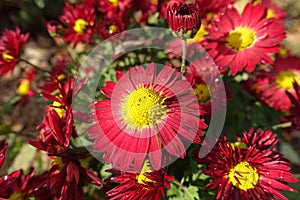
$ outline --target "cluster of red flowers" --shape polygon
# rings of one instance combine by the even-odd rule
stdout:
[[[174,160],[188,158],[191,144],[195,147],[193,160],[206,167],[203,173],[209,176],[210,180],[206,186],[215,192],[215,199],[247,199],[251,200],[288,199],[280,192],[285,191],[298,192],[286,184],[299,182],[290,171],[289,162],[277,149],[279,141],[277,135],[270,130],[252,129],[237,138],[235,142],[230,142],[225,136],[218,140],[208,155],[203,158],[198,158],[199,148],[210,146],[212,141],[203,140],[214,111],[223,113],[230,98],[230,89],[226,82],[226,78],[247,75],[247,80],[239,82],[254,96],[265,105],[286,113],[282,120],[291,122],[291,128],[300,131],[300,58],[283,49],[283,41],[286,36],[284,25],[286,13],[270,0],[251,0],[240,13],[232,0],[217,1],[195,0],[193,4],[180,0],[139,1],[133,0],[85,0],[81,3],[75,4],[65,3],[63,11],[58,21],[51,21],[46,24],[51,37],[60,45],[68,45],[74,50],[78,44],[84,44],[87,51],[100,42],[130,27],[145,26],[150,16],[154,15],[172,30],[179,38],[166,45],[176,54],[169,53],[167,57],[171,60],[183,52],[182,67],[180,71],[169,63],[165,64],[159,72],[154,61],[145,67],[138,65],[115,69],[115,75],[101,86],[96,102],[90,105],[94,112],[84,113],[74,110],[73,99],[87,84],[87,79],[76,82],[77,59],[58,59],[37,92],[30,86],[36,75],[37,67],[25,71],[24,76],[21,80],[16,94],[22,97],[18,104],[23,106],[38,92],[48,104],[44,109],[45,113],[41,123],[37,128],[39,132],[36,139],[27,141],[38,150],[46,152],[51,162],[51,167],[42,175],[32,168],[26,175],[21,169],[0,177],[0,199],[28,199],[32,197],[39,199],[81,200],[85,198],[84,186],[91,184],[105,191],[106,198],[115,199],[151,199],[158,200],[166,195],[165,189],[178,177],[167,166]],[[16,30],[4,30],[0,39],[0,76],[13,72],[19,60],[31,64],[20,57],[24,45],[29,37],[29,33],[23,35],[18,27]],[[105,164],[111,165],[112,169],[106,170],[111,176],[101,180],[99,169],[82,163],[92,157],[93,153],[100,154]],[[91,151],[83,150],[75,141],[80,138],[75,125],[76,120],[88,123],[86,140]],[[4,164],[6,150],[9,146],[5,140],[0,140],[0,167]],[[201,55],[195,50],[201,44],[211,58]],[[186,55],[197,58],[186,66],[184,61]],[[216,108],[212,109],[212,102],[219,102]],[[223,77],[225,82],[226,96],[224,96]],[[182,189],[187,186],[176,182]]]

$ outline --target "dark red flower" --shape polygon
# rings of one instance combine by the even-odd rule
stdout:
[[[104,19],[103,21],[98,23],[97,26],[97,33],[103,38],[101,39],[106,39],[110,37],[123,31],[125,27],[124,21],[123,23],[119,18],[107,18],[109,19]]]
[[[298,182],[298,179],[294,178],[292,173],[289,172],[290,169],[286,163],[282,160],[274,159],[274,152],[271,150],[267,150],[261,151],[253,146],[246,148],[237,147],[233,145],[225,140],[220,140],[217,145],[215,150],[211,152],[209,156],[212,158],[209,163],[204,173],[213,178],[211,182],[207,184],[207,187],[217,191],[215,199],[229,200],[240,199],[246,199],[253,200],[260,199],[265,200],[279,198],[284,200],[288,200],[280,192],[284,190],[295,192],[297,191],[285,184],[289,182]]]
[[[296,130],[300,130],[300,87],[298,83],[296,82],[294,82],[293,85],[296,95],[296,96],[291,93],[288,91],[286,91],[286,95],[288,96],[290,100],[292,105],[291,106],[290,111],[291,115],[287,116],[288,120],[292,122],[292,127],[296,129]]]
[[[0,178],[0,198],[16,200],[21,199],[28,199],[31,197],[33,197],[39,200],[44,200],[51,199],[51,194],[48,188],[47,175],[47,173],[37,176],[36,177],[33,170],[31,170],[28,174],[24,175],[22,170],[20,170],[11,173]]]
[[[5,152],[7,148],[8,144],[7,145],[6,140],[1,140],[0,143],[0,170],[5,160]]]
[[[95,21],[96,20],[94,7],[89,4],[82,3],[82,4],[71,5],[67,3],[66,3],[64,8],[63,13],[59,18],[62,23],[67,26],[67,28],[64,32],[63,37],[66,42],[70,43],[74,43],[74,45],[75,45],[80,42],[85,43],[91,42],[94,31]]]
[[[9,71],[13,71],[16,64],[18,63],[20,54],[23,46],[26,43],[30,33],[22,34],[19,28],[16,28],[16,30],[11,30],[5,29],[2,33],[2,35],[0,39],[0,76],[5,74],[9,72]]]
[[[124,22],[127,15],[127,11],[129,11],[132,6],[132,1],[130,0],[97,0],[97,9],[105,16],[103,17],[107,19],[110,18],[114,18],[118,19]]]
[[[173,4],[168,6],[167,11],[167,19],[170,29],[176,33],[179,37],[184,38],[192,38],[195,36],[201,25],[201,16],[199,8],[197,4],[185,4],[182,3],[178,4]]]
[[[137,199],[142,200],[149,200],[147,199],[156,200],[160,200],[165,194],[164,187],[170,188],[168,181],[175,179],[171,176],[167,175],[164,169],[156,171],[152,171],[147,164],[144,164],[143,170],[139,173],[123,173],[117,170],[109,170],[109,172],[112,172],[114,176],[105,181],[110,182],[120,183],[120,184],[106,193],[106,195],[112,200],[133,200]]]

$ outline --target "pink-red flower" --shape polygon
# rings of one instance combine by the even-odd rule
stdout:
[[[90,4],[85,4],[85,3],[73,5],[66,3],[64,8],[63,13],[59,18],[62,23],[67,27],[65,28],[63,36],[64,40],[68,43],[74,43],[74,46],[75,45],[80,42],[85,43],[91,42],[93,38],[93,36],[95,29],[95,19],[96,21],[95,11],[94,7]]]
[[[300,58],[295,56],[291,56],[283,57],[277,54],[275,62],[271,70],[262,70],[258,71],[255,75],[256,79],[252,87],[253,90],[255,91],[259,98],[269,106],[275,108],[273,109],[279,110],[284,112],[290,109],[291,105],[291,102],[286,93],[287,90],[291,95],[296,96],[296,93],[293,86],[294,81],[300,84]]]
[[[300,87],[298,83],[294,82],[293,84],[296,95],[296,96],[292,94],[288,91],[286,91],[286,93],[290,100],[292,105],[291,104],[290,113],[291,113],[288,117],[287,115],[288,120],[292,122],[292,127],[296,129],[296,130],[300,130]]]
[[[287,200],[281,193],[284,189],[291,192],[296,192],[296,190],[286,185],[289,182],[298,182],[297,178],[294,178],[292,173],[289,172],[290,168],[286,162],[274,156],[275,152],[269,149],[263,150],[257,149],[255,145],[249,147],[241,146],[238,144],[231,144],[225,138],[224,140],[220,140],[214,150],[210,153],[209,157],[210,157],[208,165],[204,173],[213,178],[213,180],[207,184],[207,187],[217,191],[215,199],[229,200],[238,199],[246,199],[253,200],[260,199],[264,200],[277,198]]]
[[[135,200],[133,199],[146,200],[150,199],[153,200],[160,200],[165,194],[164,189],[165,187],[169,188],[170,186],[168,181],[173,180],[173,177],[167,175],[164,169],[159,170],[154,172],[146,163],[140,173],[127,173],[116,170],[109,170],[114,176],[106,180],[108,182],[112,182],[119,183],[119,185],[108,191],[106,194],[111,200]]]
[[[210,49],[209,53],[214,59],[217,65],[225,67],[230,67],[232,74],[234,75],[244,69],[248,72],[252,72],[255,68],[257,63],[258,64],[274,63],[269,54],[271,53],[275,53],[279,51],[279,47],[285,37],[284,27],[279,25],[274,18],[267,19],[267,9],[259,4],[253,6],[253,3],[248,3],[240,16],[238,12],[234,7],[228,8],[226,10],[218,19],[214,21],[214,26],[208,30],[209,40],[210,44],[205,48]]]
[[[2,35],[0,39],[0,76],[6,74],[10,71],[12,72],[13,71],[16,64],[18,63],[20,54],[21,54],[22,48],[27,41],[28,37],[29,37],[29,33],[23,34],[21,34],[21,30],[17,27],[16,30],[11,30],[5,29],[2,33]]]
[[[199,105],[191,87],[187,81],[181,79],[180,73],[178,72],[169,65],[166,65],[157,76],[155,63],[152,63],[145,69],[141,66],[130,68],[127,74],[117,73],[117,83],[108,81],[102,91],[109,99],[97,101],[93,106],[95,110],[95,123],[89,128],[90,138],[94,139],[92,150],[99,152],[105,152],[103,158],[106,163],[112,163],[113,167],[122,171],[133,170],[135,171],[140,170],[145,159],[149,160],[150,166],[154,169],[159,169],[167,164],[170,156],[183,158],[186,153],[183,141],[190,142],[201,142],[202,130],[207,127],[199,117]]]

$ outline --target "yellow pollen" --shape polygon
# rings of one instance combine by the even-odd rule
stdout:
[[[13,62],[11,61],[15,58],[11,55],[10,55],[8,50],[6,50],[2,53],[2,57],[4,61],[9,62]]]
[[[74,24],[73,30],[79,34],[82,34],[86,28],[87,25],[88,27],[88,22],[83,19],[80,18],[75,21],[75,26]]]
[[[17,91],[17,95],[18,94],[22,96],[24,96],[28,94],[30,87],[30,81],[28,79],[24,79],[24,81],[23,79],[18,87]]]
[[[279,52],[278,53],[280,57],[286,58],[288,56],[288,52],[287,49],[283,48],[285,47],[280,47]]]
[[[292,70],[286,70],[288,71],[283,71],[278,73],[276,78],[275,81],[278,86],[283,89],[292,89],[293,87],[293,82],[296,81],[299,85],[300,83],[300,78],[298,73]]]
[[[57,77],[58,80],[61,80],[65,79],[65,75],[63,74],[59,74]]]
[[[149,167],[149,163],[150,162],[146,161],[143,166],[142,170],[141,171],[136,177],[138,183],[141,184],[145,184],[145,182],[154,182],[154,181],[150,179],[145,176],[145,173],[149,173],[152,172],[150,168]]]
[[[252,46],[254,43],[256,35],[255,31],[246,27],[240,27],[230,32],[226,39],[227,43],[226,45],[230,48],[237,51],[246,49]]]
[[[197,96],[198,97],[198,101],[200,104],[204,104],[211,100],[211,98],[209,90],[206,84],[198,84],[194,90],[194,92]]]
[[[275,10],[269,9],[267,11],[267,18],[270,19],[268,18],[272,18],[276,17],[276,13],[273,11]]]
[[[257,185],[259,179],[259,175],[256,168],[252,167],[248,162],[240,162],[240,163],[234,166],[230,171],[227,176],[228,176],[229,180],[233,185],[234,186],[240,189],[245,191],[249,189],[254,188],[255,185]]]
[[[167,107],[164,103],[165,99],[162,95],[153,90],[151,84],[149,88],[140,87],[132,92],[128,95],[123,103],[122,107],[123,111],[123,120],[134,129],[147,127],[155,125],[158,122],[162,121],[167,114]]]
[[[54,166],[58,166],[58,169],[56,170],[60,171],[62,170],[62,169],[65,165],[65,164],[62,158],[60,157],[56,157],[56,156],[52,158],[52,162],[51,165]]]
[[[118,31],[118,27],[114,25],[110,25],[108,28],[109,35],[110,34],[112,34]]]
[[[247,148],[247,144],[243,142],[235,142],[230,144],[233,146],[231,147],[236,148],[234,147],[242,148],[246,149]]]
[[[119,5],[118,4],[118,0],[108,0],[109,2],[115,6]]]
[[[29,199],[26,194],[21,192],[22,191],[16,191],[18,192],[14,192],[9,196],[8,200],[18,200]]]
[[[55,101],[54,101],[52,105],[53,107],[52,106],[53,110],[55,110],[56,111],[60,118],[62,118],[63,115],[66,111],[59,102]]]
[[[193,39],[188,38],[187,40],[188,44],[190,42],[195,42],[193,41],[199,42],[203,40],[204,36],[208,35],[207,34],[206,30],[205,32],[205,27],[206,27],[203,23],[200,28],[197,32]]]

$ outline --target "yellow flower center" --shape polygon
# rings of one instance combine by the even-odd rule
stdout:
[[[22,80],[17,90],[17,94],[22,95],[20,96],[24,96],[28,94],[30,87],[30,81],[27,79],[23,79],[25,80]]]
[[[199,42],[203,40],[204,36],[208,35],[207,34],[206,29],[205,31],[205,27],[206,27],[203,23],[200,28],[197,32],[193,39],[188,38],[187,40],[188,44],[190,42],[195,42],[193,41]]]
[[[132,128],[142,128],[146,127],[151,126],[162,120],[166,115],[167,111],[167,107],[164,103],[165,99],[162,95],[153,90],[151,84],[149,88],[140,87],[129,94],[125,100],[123,106],[123,114],[124,112],[123,118],[126,124],[131,125]]]
[[[109,2],[115,6],[119,5],[118,4],[118,0],[108,0]]]
[[[227,43],[226,45],[230,48],[237,51],[242,50],[243,50],[252,46],[255,40],[256,34],[254,30],[250,29],[247,27],[240,27],[230,32],[226,39]]]
[[[65,165],[65,164],[62,158],[60,157],[58,157],[54,156],[53,158],[52,156],[52,161],[51,165],[54,166],[58,166],[58,169],[56,170],[60,171],[62,170],[62,169]]]
[[[9,62],[13,62],[11,61],[15,58],[11,55],[10,55],[8,50],[6,50],[2,53],[2,57],[4,61]]]
[[[268,18],[272,18],[276,17],[276,13],[273,11],[275,10],[269,9],[267,11],[267,18],[270,19]]]
[[[300,79],[299,74],[292,70],[286,70],[288,71],[283,71],[278,73],[275,81],[278,86],[283,89],[292,89],[293,87],[293,83],[294,81],[300,84]]]
[[[236,148],[234,147],[242,148],[246,149],[247,148],[247,144],[243,142],[235,142],[230,144],[233,146],[231,147]]]
[[[240,163],[233,167],[230,171],[228,175],[229,180],[233,185],[234,186],[240,189],[245,191],[252,188],[257,184],[259,179],[259,175],[256,168],[252,167],[248,162],[240,162]]]
[[[18,200],[29,199],[25,193],[19,192],[18,191],[13,193],[9,196],[8,200],[9,199],[10,200]]]
[[[56,111],[60,118],[62,118],[63,115],[66,111],[59,102],[55,101],[54,101],[52,105],[53,107],[52,106],[53,110],[55,110]]]
[[[108,28],[109,35],[110,34],[112,34],[118,31],[118,27],[114,25],[110,25]]]
[[[87,25],[88,27],[88,22],[83,19],[80,18],[76,20],[75,23],[74,27],[73,28],[74,31],[78,33],[76,34],[82,34],[86,28]]]
[[[287,49],[283,48],[285,47],[280,47],[280,49],[278,53],[280,56],[281,57],[285,58],[288,56],[288,52]]]
[[[209,90],[206,84],[198,84],[194,90],[194,92],[197,96],[198,97],[198,101],[200,104],[204,104],[208,102],[211,98]]]
[[[145,176],[145,173],[149,173],[153,171],[149,168],[149,163],[146,161],[143,166],[142,170],[141,171],[136,177],[138,183],[141,184],[145,184],[145,182],[154,182],[154,181],[150,179]]]

